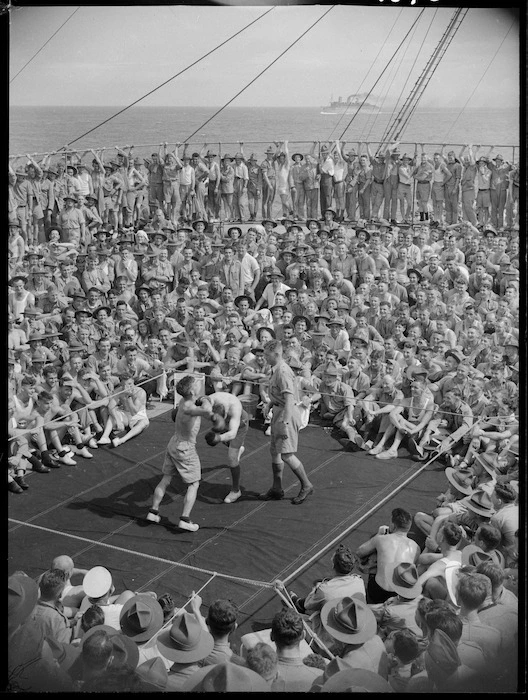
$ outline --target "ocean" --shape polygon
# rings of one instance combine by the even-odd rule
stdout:
[[[147,156],[162,142],[185,142],[198,129],[197,133],[189,142],[190,150],[199,150],[206,141],[215,152],[234,154],[239,148],[239,141],[243,142],[245,155],[255,152],[259,158],[270,144],[287,139],[290,143],[290,152],[308,150],[313,141],[329,141],[342,136],[350,148],[360,141],[375,142],[382,137],[385,127],[395,115],[391,112],[382,112],[377,115],[320,115],[320,107],[274,107],[264,108],[228,107],[203,127],[219,108],[215,107],[145,107],[140,105],[131,108],[103,125],[97,126],[119,111],[119,107],[11,106],[9,117],[9,154],[18,154],[51,152],[75,140],[96,126],[94,131],[72,144],[72,148],[80,149],[135,145],[136,155]],[[484,111],[440,109],[433,110],[416,110],[401,140],[400,150],[414,152],[414,143],[426,143],[429,151],[445,143],[448,147],[471,143],[487,147],[493,145],[509,161],[513,156],[513,146],[519,152],[519,113],[513,110],[488,110]]]

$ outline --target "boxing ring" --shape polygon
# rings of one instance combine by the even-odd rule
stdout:
[[[267,490],[272,482],[268,440],[258,419],[251,422],[241,463],[243,496],[232,505],[222,503],[231,486],[225,446],[209,447],[203,437],[209,426],[204,420],[197,442],[202,465],[202,479],[192,517],[201,527],[196,533],[183,532],[176,527],[186,486],[175,477],[160,507],[161,524],[152,524],[145,521],[160,474],[165,448],[174,430],[169,404],[166,412],[152,419],[148,428],[139,436],[115,449],[100,447],[92,460],[77,459],[77,466],[65,466],[46,475],[30,474],[30,489],[24,496],[9,499],[8,536],[8,574],[21,569],[34,578],[47,569],[56,555],[69,553],[78,567],[106,566],[113,574],[116,590],[154,590],[157,594],[170,593],[178,607],[187,605],[193,591],[200,592],[205,607],[217,598],[230,598],[239,608],[239,626],[233,638],[235,645],[242,635],[269,627],[272,617],[282,603],[277,586],[305,595],[311,588],[314,580],[331,574],[331,553],[341,540],[354,550],[389,519],[391,510],[398,505],[412,512],[432,509],[435,495],[445,489],[444,471],[436,463],[425,467],[404,455],[394,460],[377,460],[363,452],[346,452],[331,431],[310,423],[300,434],[298,454],[316,490],[300,507],[290,503],[300,486],[290,470],[284,470],[285,499],[281,501],[259,501],[258,494]]]

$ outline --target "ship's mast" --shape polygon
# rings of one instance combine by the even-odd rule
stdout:
[[[468,8],[459,9],[454,12],[447,28],[424,69],[394,120],[388,125],[381,139],[378,151],[384,151],[389,144],[399,140],[416,109],[419,101],[460,26],[468,12]]]

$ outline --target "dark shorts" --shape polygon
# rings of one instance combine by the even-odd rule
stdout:
[[[246,411],[243,408],[240,422],[240,426],[234,439],[227,443],[227,446],[234,449],[237,449],[243,446],[248,431],[249,423],[249,417]]]
[[[367,604],[376,604],[384,602],[395,595],[395,592],[386,591],[378,585],[375,579],[375,574],[370,574],[368,579],[368,583],[366,589],[366,600]]]

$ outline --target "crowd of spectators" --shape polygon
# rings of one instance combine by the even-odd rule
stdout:
[[[232,659],[228,640],[237,616],[224,600],[210,605],[208,618],[201,617],[199,596],[149,645],[137,650],[169,620],[155,594],[114,593],[109,571],[86,571],[76,598],[71,589],[72,564],[58,559],[36,584],[20,572],[9,578],[10,677],[14,688],[135,690],[145,683],[171,690],[320,690],[360,688],[414,692],[514,688],[516,676],[517,620],[516,578],[518,542],[519,237],[518,224],[472,220],[464,208],[449,222],[442,206],[416,224],[404,205],[387,218],[380,218],[382,198],[373,218],[338,221],[339,188],[333,189],[321,215],[301,222],[279,190],[284,216],[279,222],[266,215],[261,222],[225,227],[217,219],[210,176],[215,154],[202,154],[210,169],[164,150],[145,164],[121,151],[110,164],[95,153],[91,169],[76,159],[56,168],[47,161],[11,171],[8,259],[8,490],[20,495],[32,485],[27,473],[74,467],[77,459],[93,459],[101,446],[117,447],[147,430],[154,400],[173,400],[175,378],[186,372],[204,375],[205,392],[225,391],[255,399],[266,431],[270,413],[264,345],[273,338],[282,341],[286,359],[295,371],[305,418],[335,431],[351,454],[361,450],[381,460],[396,458],[402,448],[417,461],[445,463],[446,492],[432,497],[429,512],[394,511],[388,530],[375,535],[355,552],[336,551],[331,580],[274,617],[269,640]],[[314,632],[313,655],[302,659],[300,649],[306,624]],[[203,199],[180,176],[202,169]],[[179,174],[171,179],[159,164],[166,159]],[[283,142],[268,162],[282,162]],[[210,671],[198,668],[209,657]]]

